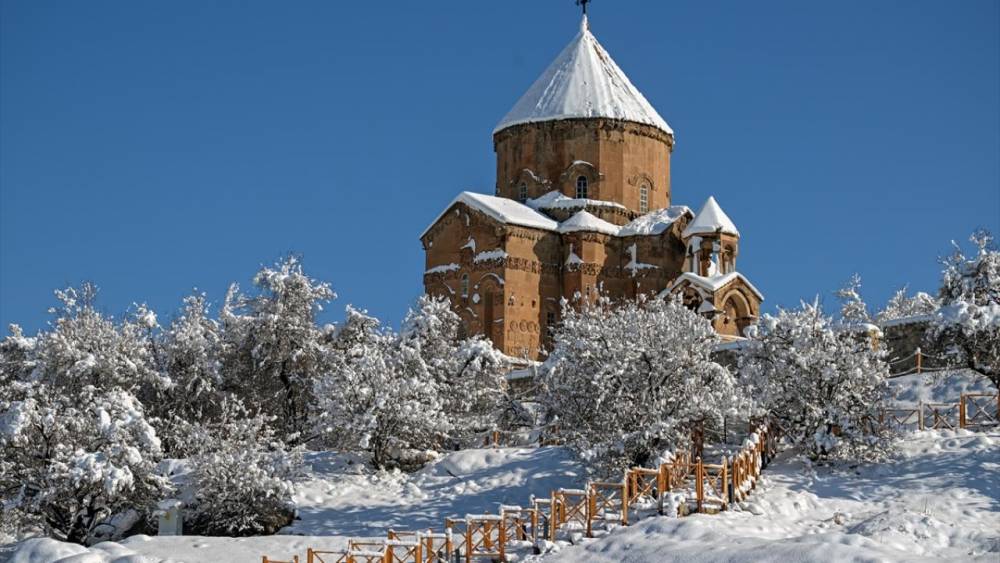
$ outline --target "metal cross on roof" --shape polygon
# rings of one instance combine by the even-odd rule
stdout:
[[[575,0],[576,5],[581,6],[583,11],[583,14],[586,15],[587,13],[587,5],[591,0]]]

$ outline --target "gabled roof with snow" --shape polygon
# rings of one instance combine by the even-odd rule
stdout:
[[[743,282],[743,284],[759,298],[763,301],[765,296],[744,276],[738,272],[731,272],[727,274],[708,276],[702,276],[689,272],[685,272],[675,279],[669,287],[660,294],[662,296],[667,295],[681,284],[686,281],[696,286],[715,293],[737,279]]]
[[[687,226],[682,235],[685,238],[695,235],[714,233],[721,233],[739,236],[739,232],[732,221],[721,208],[714,197],[710,196],[692,222]]]
[[[580,31],[534,83],[496,127],[494,133],[517,124],[576,118],[611,118],[654,126],[672,135],[672,129],[631,82],[589,30],[587,17],[583,16]]]
[[[448,205],[445,209],[424,231],[421,235],[422,238],[456,203],[462,203],[485,214],[502,223],[552,231],[557,230],[559,223],[533,209],[514,200],[510,199],[463,191]]]
[[[552,190],[537,198],[526,200],[525,205],[537,210],[540,209],[561,209],[565,210],[578,209],[588,207],[602,207],[628,209],[623,205],[616,202],[582,198],[571,198],[563,194],[557,190]]]
[[[645,215],[638,217],[620,228],[619,232],[619,236],[651,235],[659,235],[666,231],[675,222],[682,217],[686,215],[693,218],[693,212],[686,206],[680,205],[676,205],[666,208],[653,211]]]
[[[562,233],[582,231],[598,232],[613,235],[619,235],[620,227],[597,217],[586,211],[579,211],[559,225],[558,231]]]
[[[685,206],[675,206],[653,211],[637,218],[623,226],[612,224],[582,209],[560,223],[541,213],[537,209],[573,209],[584,206],[621,206],[617,203],[585,199],[572,199],[554,191],[523,204],[515,200],[466,191],[460,193],[423,232],[421,238],[458,203],[462,203],[487,215],[501,223],[521,226],[562,233],[584,231],[599,232],[615,236],[646,236],[663,234],[675,221],[686,215],[692,216],[691,210]]]

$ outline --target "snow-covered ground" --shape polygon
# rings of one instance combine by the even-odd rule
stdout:
[[[311,467],[306,480],[298,484],[295,499],[300,518],[278,536],[243,538],[200,537],[194,536],[166,537],[133,536],[117,544],[107,542],[91,549],[49,540],[28,540],[15,554],[11,563],[151,563],[171,561],[194,563],[259,561],[262,555],[284,560],[297,553],[303,558],[307,547],[336,550],[344,548],[349,537],[385,537],[387,529],[408,530],[432,528],[441,532],[445,517],[496,512],[500,504],[527,504],[531,494],[547,497],[552,489],[578,487],[586,480],[584,469],[567,449],[559,447],[462,450],[452,453],[412,475],[396,472],[374,472],[350,457],[316,452],[306,458]],[[74,556],[64,561],[60,557]]]
[[[923,431],[901,439],[898,457],[887,463],[856,466],[812,467],[800,458],[781,457],[764,471],[764,481],[743,508],[718,515],[696,515],[680,519],[660,517],[647,519],[588,544],[566,547],[541,559],[548,562],[787,561],[992,561],[1000,561],[1000,432]]]
[[[910,375],[892,378],[889,383],[894,393],[894,403],[901,405],[916,405],[921,402],[930,403],[938,402],[943,403],[957,403],[962,393],[983,393],[994,394],[998,391],[988,379],[969,370],[954,370]]]
[[[855,466],[812,467],[800,458],[784,455],[765,470],[763,482],[743,508],[716,515],[696,515],[680,519],[653,517],[615,531],[603,538],[535,558],[544,561],[861,561],[968,560],[997,561],[1000,557],[1000,432],[928,431],[907,435],[900,443],[898,456],[886,463]],[[530,493],[545,495],[553,488],[576,486],[584,479],[583,470],[564,448],[548,447],[468,450],[454,453],[414,475],[372,473],[340,456],[314,454],[310,460],[313,470],[296,495],[302,517],[281,536],[247,538],[161,537],[139,536],[89,549],[48,540],[28,540],[14,556],[11,562],[118,563],[257,561],[263,553],[278,558],[304,554],[307,547],[338,549],[350,537],[383,537],[386,529],[440,528],[444,516],[495,511],[498,505],[525,503]]]
[[[763,482],[743,509],[716,515],[697,515],[681,519],[651,518],[580,546],[569,546],[540,558],[545,561],[786,561],[849,561],[937,559],[948,558],[1000,561],[1000,431],[978,434],[962,431],[927,431],[908,434],[901,440],[898,457],[886,463],[849,467],[811,467],[800,459],[784,456],[765,469]],[[297,485],[295,499],[300,518],[278,536],[243,538],[134,536],[118,544],[107,542],[89,549],[46,539],[27,540],[15,551],[11,563],[125,563],[259,561],[264,554],[281,559],[304,554],[307,548],[342,549],[349,537],[385,537],[386,530],[441,529],[444,517],[495,512],[500,504],[526,504],[531,494],[547,497],[551,489],[579,487],[586,479],[584,467],[563,447],[464,450],[450,453],[417,473],[375,472],[351,456],[322,453],[309,453],[307,478]],[[958,372],[906,376],[892,381],[898,403],[954,402],[962,392],[995,392],[989,382]]]

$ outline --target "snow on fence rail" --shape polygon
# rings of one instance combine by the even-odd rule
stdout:
[[[467,515],[463,518],[444,518],[444,534],[431,531],[389,531],[386,539],[380,541],[350,540],[345,551],[323,551],[308,549],[305,563],[441,563],[486,558],[505,562],[515,549],[535,549],[541,542],[595,536],[598,527],[624,526],[644,516],[654,514],[684,516],[694,513],[716,513],[745,500],[757,484],[761,473],[778,451],[780,428],[771,420],[751,425],[752,431],[737,454],[723,458],[719,464],[705,464],[700,457],[692,460],[690,454],[681,454],[655,468],[635,467],[624,472],[620,481],[603,482],[591,481],[582,489],[557,489],[547,498],[531,498],[528,507],[501,505],[498,514]],[[917,407],[899,406],[886,408],[870,423],[901,429],[913,426],[917,429],[977,429],[1000,424],[1000,394],[966,393],[955,403],[920,403]],[[300,563],[297,555],[286,562],[263,557],[263,563]],[[493,433],[491,442],[499,444],[501,433]]]

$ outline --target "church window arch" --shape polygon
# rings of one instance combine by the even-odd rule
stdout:
[[[460,281],[460,294],[463,299],[467,299],[469,295],[469,278],[468,274],[463,274]]]
[[[522,182],[519,187],[519,192],[518,199],[521,203],[525,203],[528,197],[528,188],[526,183]]]
[[[586,176],[581,175],[577,178],[576,183],[576,199],[586,199],[588,196],[588,180]]]
[[[646,184],[641,184],[639,192],[639,212],[644,214],[649,212],[649,186]]]

